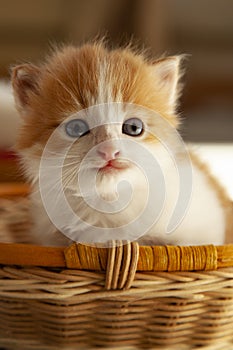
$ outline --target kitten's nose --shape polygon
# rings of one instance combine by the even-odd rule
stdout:
[[[97,151],[100,156],[106,161],[109,161],[115,159],[120,156],[120,151],[118,150],[114,147],[110,145],[102,145],[104,146],[100,146]]]

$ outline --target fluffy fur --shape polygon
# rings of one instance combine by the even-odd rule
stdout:
[[[78,112],[89,111],[88,121],[94,124],[98,114],[101,126],[95,127],[86,135],[75,141],[69,149],[62,171],[63,190],[70,205],[80,218],[92,227],[109,228],[118,228],[141,215],[148,200],[148,185],[140,169],[127,157],[122,140],[132,140],[131,136],[122,134],[122,123],[133,115],[140,118],[145,126],[145,132],[133,140],[136,146],[142,147],[156,159],[162,171],[166,188],[166,197],[162,212],[156,223],[147,229],[143,237],[137,237],[141,243],[151,242],[162,244],[220,244],[224,242],[227,225],[226,217],[231,209],[231,204],[221,187],[212,181],[207,171],[202,169],[198,161],[193,158],[192,165],[193,169],[192,196],[184,218],[170,235],[166,231],[168,222],[172,214],[179,190],[179,179],[177,173],[177,166],[169,156],[160,140],[167,140],[174,154],[178,155],[180,150],[170,130],[178,127],[179,119],[176,113],[176,105],[180,90],[179,78],[181,57],[170,57],[151,62],[142,54],[128,48],[112,50],[108,50],[103,43],[86,44],[79,48],[69,46],[57,51],[41,66],[25,65],[18,66],[13,69],[12,80],[16,104],[23,121],[23,125],[17,146],[18,151],[21,155],[23,168],[33,187],[32,202],[32,212],[35,224],[30,240],[35,243],[54,245],[68,243],[67,238],[60,233],[48,218],[41,199],[39,188],[39,170],[42,153],[54,130],[58,130],[53,145],[53,151],[48,154],[48,173],[50,164],[63,153],[69,143],[67,136],[60,127],[66,118],[73,118]],[[80,219],[69,220],[65,213],[60,211],[59,203],[51,203],[53,214],[64,223],[63,231],[71,238],[73,233],[79,229],[81,240],[88,242],[89,232],[80,225]],[[76,177],[84,161],[84,186],[89,197],[92,193],[89,188],[97,169],[96,186],[100,201],[95,202],[96,208],[91,208],[80,191]],[[119,194],[115,186],[123,180],[129,181],[133,187],[132,199],[122,211],[116,211],[115,202]],[[103,200],[112,205],[115,214],[96,210]],[[115,166],[106,168],[106,154],[112,156]],[[150,215],[160,202],[155,195],[153,206],[149,208]],[[44,185],[48,194],[54,184],[48,181]],[[104,240],[113,240],[106,229]],[[182,155],[176,159],[182,167]],[[142,227],[146,225],[144,216],[141,223]],[[129,239],[136,238],[128,232]],[[117,123],[108,125],[116,118]],[[133,106],[139,106],[137,111]]]

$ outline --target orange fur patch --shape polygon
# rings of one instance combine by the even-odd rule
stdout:
[[[160,86],[153,74],[152,65],[144,58],[142,54],[136,54],[128,49],[119,49],[110,51],[100,43],[92,44],[88,44],[78,48],[70,46],[66,47],[61,50],[54,53],[40,69],[41,71],[39,84],[39,89],[37,93],[32,91],[29,95],[29,105],[28,114],[18,142],[18,149],[30,148],[33,144],[37,143],[44,145],[55,127],[61,123],[67,116],[91,105],[96,102],[103,103],[110,102],[104,99],[99,102],[98,97],[100,87],[99,84],[103,84],[102,89],[106,89],[111,85],[112,98],[111,102],[127,102],[137,104],[156,111],[173,124],[177,126],[177,117],[168,113],[167,99]],[[148,141],[152,141],[150,137]]]

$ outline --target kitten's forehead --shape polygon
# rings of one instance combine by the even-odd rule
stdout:
[[[119,103],[123,102],[122,96],[122,92],[119,84],[119,88],[117,91],[114,85],[114,81],[111,76],[111,68],[109,64],[106,59],[104,61],[100,62],[97,63],[98,77],[98,82],[96,92],[95,100],[95,104],[110,103],[114,101]]]
[[[111,102],[107,103],[100,103],[92,105],[89,107],[81,110],[68,116],[65,121],[76,119],[81,119],[86,121],[91,129],[101,126],[105,126],[106,128],[110,125],[121,124],[122,122],[130,111],[132,109],[131,104],[129,104],[118,102]]]
[[[87,108],[93,105],[111,102],[129,102],[142,104],[142,102],[148,100],[148,94],[152,95],[151,79],[149,79],[149,71],[147,63],[138,55],[126,50],[116,50],[110,51],[99,45],[89,46],[87,45],[78,49],[69,48],[55,56],[48,64],[45,73],[45,83],[43,84],[44,98],[58,96],[61,98],[57,101],[60,109],[75,110],[75,109]],[[149,90],[145,93],[145,87]]]

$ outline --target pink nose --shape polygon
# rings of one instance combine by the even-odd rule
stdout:
[[[109,161],[115,159],[120,156],[120,151],[110,146],[105,145],[101,147],[100,146],[97,152],[105,161]]]

